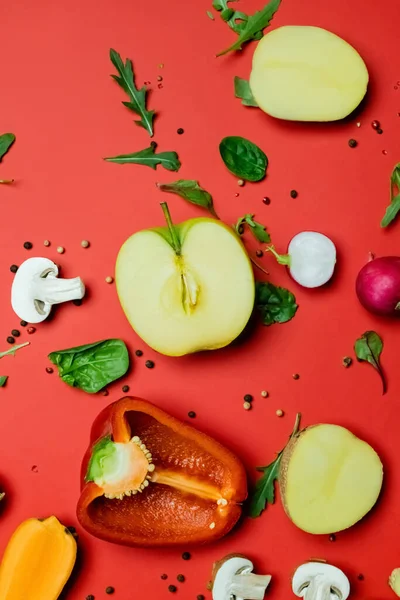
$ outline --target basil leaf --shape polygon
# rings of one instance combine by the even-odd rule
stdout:
[[[129,367],[129,355],[125,344],[122,340],[116,339],[110,339],[94,343],[59,351],[52,352],[48,357],[53,364],[57,366],[59,375],[64,382],[73,387],[79,388],[89,393],[96,393],[110,383],[126,374]]]
[[[396,217],[400,210],[400,162],[394,168],[391,176],[390,187],[390,203],[386,210],[386,212],[381,222],[381,227],[384,228],[391,224]]]
[[[373,366],[378,372],[382,382],[383,390],[383,394],[385,394],[387,390],[386,380],[380,363],[380,358],[383,348],[383,341],[377,333],[373,331],[366,331],[360,338],[356,340],[354,348],[357,359],[360,362],[367,362]]]
[[[248,81],[237,76],[235,76],[234,81],[235,97],[241,99],[244,106],[254,107],[258,107],[258,105],[252,94],[249,83]]]
[[[210,212],[214,217],[218,218],[214,209],[212,196],[204,189],[199,184],[196,180],[178,180],[168,184],[156,183],[157,187],[162,191],[176,194],[191,203],[204,208]]]
[[[12,355],[14,356],[18,350],[31,344],[29,343],[31,342],[25,342],[25,343],[18,345],[14,346],[8,350],[4,351],[5,352],[0,352],[0,359],[8,355]]]
[[[0,387],[4,387],[8,379],[8,376],[0,376]]]
[[[134,153],[105,158],[106,161],[121,164],[141,164],[149,167],[155,170],[158,164],[170,171],[178,171],[181,166],[177,153],[173,151],[157,153],[155,153],[156,144],[153,142],[150,147]]]
[[[125,65],[120,55],[116,50],[110,49],[110,58],[120,76],[112,75],[113,78],[128,95],[131,101],[122,103],[140,117],[140,120],[134,121],[137,125],[146,129],[152,138],[153,136],[153,122],[155,111],[148,111],[146,108],[146,99],[147,89],[143,86],[139,91],[135,85],[132,61],[127,58]]]
[[[7,152],[16,139],[14,134],[10,133],[7,133],[0,135],[0,162],[2,158]]]
[[[218,54],[216,56],[221,56],[231,51],[242,49],[242,45],[247,42],[262,37],[264,29],[269,26],[271,20],[281,4],[281,0],[271,0],[262,10],[258,11],[253,15],[249,16],[245,22],[245,26],[241,29],[240,34],[236,42],[226,49]]]
[[[252,233],[257,240],[262,243],[271,243],[271,238],[269,234],[266,230],[266,227],[253,219],[254,215],[246,214],[244,218]]]
[[[275,323],[284,323],[290,321],[294,316],[298,308],[295,297],[290,291],[284,288],[276,286],[269,282],[256,282],[256,298],[255,302],[256,308],[260,311],[263,322],[263,324],[268,326]]]
[[[265,177],[268,160],[266,155],[260,148],[250,141],[244,138],[237,136],[230,136],[224,138],[221,142],[219,148],[221,156],[226,166],[233,174],[242,179],[249,181],[259,181]]]

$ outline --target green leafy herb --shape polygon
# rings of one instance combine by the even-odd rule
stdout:
[[[234,228],[237,234],[241,235],[244,226],[247,225],[254,236],[259,242],[264,243],[269,243],[271,240],[269,233],[266,231],[266,227],[260,223],[254,220],[254,214],[247,214],[240,218],[239,218]]]
[[[141,118],[135,121],[137,125],[146,129],[152,138],[153,135],[153,122],[155,111],[148,111],[146,108],[146,98],[147,90],[143,86],[140,90],[135,87],[134,76],[132,61],[128,58],[124,64],[119,53],[110,48],[110,58],[119,75],[112,75],[113,78],[128,95],[131,101],[122,103]]]
[[[237,76],[235,76],[234,81],[235,97],[241,99],[244,106],[254,107],[258,107],[258,105],[252,94],[249,83],[248,81]]]
[[[150,147],[134,153],[105,158],[104,160],[120,164],[141,164],[149,167],[155,170],[158,164],[170,171],[178,171],[181,166],[177,153],[173,151],[162,152],[158,153],[155,153],[156,145],[153,141],[150,146]]]
[[[196,180],[178,180],[168,184],[156,183],[157,187],[162,191],[176,194],[191,203],[204,208],[210,212],[214,217],[218,218],[214,208],[212,196],[206,190],[202,188]]]
[[[238,0],[214,0],[213,7],[220,12],[221,17],[228,25],[233,31],[239,35],[245,26],[247,22],[249,17],[244,13],[235,10],[228,6],[228,2],[233,2]],[[255,37],[255,39],[260,39],[263,35],[261,31],[260,34]]]
[[[0,136],[0,161],[7,152],[16,139],[14,134],[10,133],[6,133],[1,135]]]
[[[396,217],[400,210],[400,162],[394,168],[391,176],[390,185],[390,203],[386,210],[386,212],[381,222],[381,227],[384,228],[391,224]]]
[[[245,19],[244,18],[238,32],[239,36],[235,43],[228,48],[216,55],[221,56],[231,51],[242,49],[243,44],[249,41],[262,38],[264,29],[268,27],[274,15],[278,9],[281,3],[281,0],[271,0],[262,10],[258,11],[253,15],[249,16]],[[237,20],[241,17],[236,16]],[[231,17],[236,18],[232,14]]]
[[[129,355],[125,344],[122,340],[116,339],[111,339],[64,350],[52,352],[48,357],[52,363],[58,367],[59,375],[64,382],[73,387],[77,387],[89,393],[96,393],[110,383],[124,375],[127,371],[129,367]]]
[[[214,18],[214,15],[210,12],[212,11],[206,11],[207,16],[212,20],[216,20]]]
[[[8,379],[8,376],[0,376],[0,387],[4,387]]]
[[[259,181],[265,177],[268,164],[268,160],[266,155],[260,148],[250,141],[244,138],[237,136],[230,136],[224,138],[221,142],[219,148],[221,156],[226,166],[233,174],[242,179],[249,181]]]
[[[275,481],[277,481],[279,477],[280,465],[284,449],[279,452],[275,460],[265,467],[258,467],[257,471],[263,472],[263,476],[258,480],[249,504],[248,515],[253,518],[259,517],[266,508],[268,504],[273,504],[275,499]],[[289,441],[300,433],[299,432],[301,415],[298,412],[293,431],[289,439]]]
[[[18,350],[27,346],[30,345],[30,342],[25,342],[25,343],[18,345],[14,346],[8,350],[3,352],[0,352],[0,359],[4,357],[5,356],[10,355],[14,356]]]
[[[386,380],[380,362],[380,358],[383,348],[383,341],[377,333],[373,331],[366,331],[360,338],[356,340],[354,348],[357,359],[360,362],[367,362],[373,366],[378,372],[382,382],[383,390],[383,394],[385,394],[387,390]]]
[[[295,315],[298,308],[295,297],[290,291],[284,288],[276,286],[269,282],[256,282],[256,295],[255,306],[260,311],[263,322],[263,324],[268,326],[275,323],[284,323],[290,321]]]

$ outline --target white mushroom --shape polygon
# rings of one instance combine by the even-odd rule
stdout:
[[[235,555],[227,557],[215,565],[214,578],[212,588],[212,596],[213,600],[263,600],[265,592],[271,580],[271,575],[262,576],[252,573],[254,567],[252,562],[243,556]]]
[[[83,282],[79,277],[71,279],[58,279],[58,266],[47,258],[34,257],[25,261],[19,268],[16,274],[12,285],[11,296],[12,307],[19,318],[29,323],[38,323],[44,321],[51,312],[52,305],[73,300],[82,299],[85,293],[85,287]]]
[[[300,566],[296,571],[292,580],[292,588],[295,595],[306,600],[347,600],[350,593],[350,586],[348,578],[341,570],[334,566],[321,562],[309,562]]]

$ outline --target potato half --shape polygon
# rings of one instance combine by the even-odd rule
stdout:
[[[333,121],[342,119],[350,114],[359,104],[365,95],[369,78],[366,66],[362,58],[352,46],[336,35],[322,28],[307,26],[286,26],[274,30],[263,37],[258,44],[254,54],[250,83],[251,90],[258,105],[265,112],[274,117],[287,120],[308,121]]]
[[[327,424],[322,424],[305,429],[290,441],[283,454],[280,472],[280,489],[285,511],[294,524],[304,531],[314,534],[330,534],[349,528],[364,517],[372,508],[378,499],[383,479],[383,468],[379,457],[373,448],[343,427]]]

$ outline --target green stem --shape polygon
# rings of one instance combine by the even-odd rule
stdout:
[[[268,251],[272,253],[275,257],[278,263],[285,266],[289,266],[290,268],[291,263],[291,259],[290,255],[281,255],[277,253],[274,246],[272,245],[271,245],[266,247],[266,251]]]
[[[29,345],[31,343],[29,342],[25,342],[25,343],[15,346],[6,351],[2,352],[0,352],[0,358],[2,358],[7,355],[15,355],[16,351],[20,349]]]
[[[173,224],[167,203],[165,202],[160,203],[160,204],[164,214],[171,237],[172,246],[176,254],[179,255],[181,254],[181,246],[180,241],[177,235],[176,230]]]

